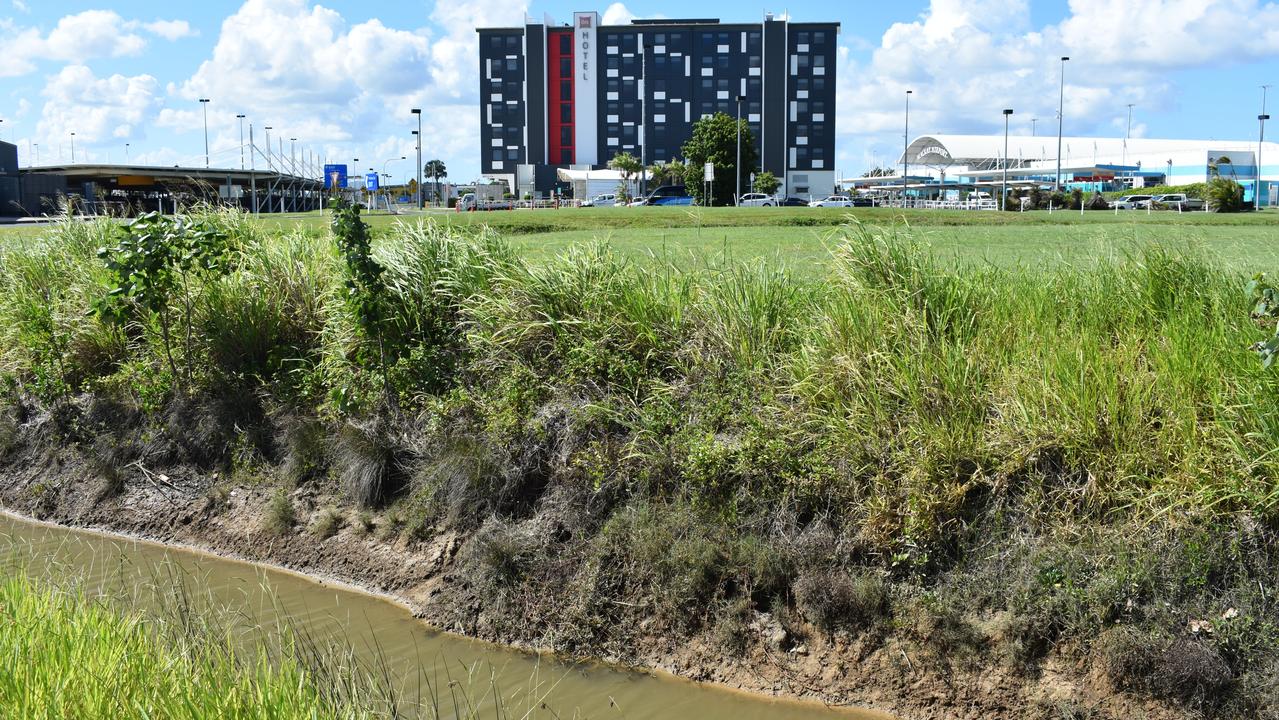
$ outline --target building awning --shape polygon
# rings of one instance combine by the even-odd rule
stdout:
[[[557,169],[557,176],[560,181],[567,182],[606,181],[622,182],[622,172],[610,169],[594,170]]]

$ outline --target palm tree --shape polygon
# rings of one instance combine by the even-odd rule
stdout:
[[[432,159],[425,164],[424,169],[424,175],[428,177],[432,178],[435,186],[434,191],[436,200],[440,200],[440,188],[439,184],[440,178],[447,178],[447,171],[444,161],[437,159]]]
[[[632,177],[637,174],[644,168],[640,160],[630,153],[624,151],[616,154],[608,163],[608,167],[618,171],[622,176],[623,183],[618,192],[628,202],[631,196],[629,183]]]

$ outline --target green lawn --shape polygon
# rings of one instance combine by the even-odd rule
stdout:
[[[639,258],[654,256],[680,262],[696,262],[725,255],[740,259],[779,259],[803,274],[820,274],[832,238],[851,217],[870,224],[908,224],[940,255],[995,263],[1002,266],[1092,262],[1099,256],[1124,252],[1135,242],[1155,240],[1192,246],[1245,272],[1279,267],[1279,211],[1243,214],[1111,212],[1040,212],[1018,213],[865,209],[765,208],[604,208],[474,213],[431,211],[425,216],[450,225],[473,227],[489,225],[534,257],[551,256],[572,245],[596,238],[607,238],[620,251]],[[261,222],[271,229],[297,227],[318,232],[327,226],[327,215],[307,213],[262,217]],[[371,214],[365,218],[378,231],[422,216]],[[36,236],[43,230],[39,227],[0,226],[0,237]]]

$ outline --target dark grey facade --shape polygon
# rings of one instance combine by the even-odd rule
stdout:
[[[8,143],[0,142],[0,216],[9,216],[26,214],[22,211],[21,204],[17,149],[15,145]]]
[[[595,13],[577,13],[572,24],[562,26],[531,24],[518,28],[480,30],[482,173],[506,179],[521,192],[550,190],[540,179],[555,176],[540,166],[600,169],[619,152],[629,152],[650,164],[678,160],[698,118],[721,112],[736,116],[739,111],[753,130],[762,167],[783,180],[783,192],[821,195],[834,189],[837,23],[797,23],[769,18],[764,23],[728,24],[713,20],[644,20],[621,26],[599,26]]]

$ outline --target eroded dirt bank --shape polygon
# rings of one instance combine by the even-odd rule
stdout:
[[[304,484],[283,496],[294,513],[290,528],[276,527],[281,497],[271,485],[241,482],[191,465],[134,461],[108,471],[74,443],[56,441],[47,417],[28,419],[0,465],[0,499],[6,509],[65,526],[99,528],[199,547],[224,555],[268,563],[385,592],[404,600],[424,621],[444,629],[510,645],[549,647],[564,653],[665,670],[684,677],[777,696],[799,697],[884,711],[906,720],[940,720],[944,718],[1184,718],[1214,714],[1120,693],[1097,665],[1079,657],[1078,648],[1053,649],[1033,673],[1018,672],[979,649],[1009,632],[1007,618],[994,614],[966,618],[898,617],[861,632],[826,632],[793,613],[743,609],[738,624],[679,622],[649,614],[643,593],[610,593],[603,600],[616,614],[583,624],[581,608],[556,606],[543,597],[494,580],[491,562],[493,528],[487,525],[469,533],[433,528],[406,534],[394,509],[360,513],[322,482]],[[567,498],[545,497],[520,525],[518,532],[543,536],[546,542],[571,543],[562,522],[573,503]],[[559,575],[565,583],[580,582],[569,569],[542,561],[519,572]]]

